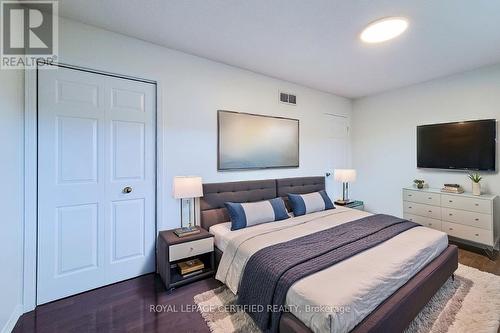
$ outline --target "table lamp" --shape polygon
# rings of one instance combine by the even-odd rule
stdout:
[[[196,229],[196,225],[195,202],[194,198],[202,197],[203,195],[202,181],[201,177],[193,176],[175,176],[173,182],[173,195],[175,199],[181,199],[181,224],[183,231],[192,231]],[[184,227],[183,222],[184,201],[186,200],[189,208],[188,219],[189,224],[188,227]]]
[[[340,205],[345,205],[349,203],[350,203],[349,195],[348,190],[349,192],[349,182],[354,182],[356,179],[356,170],[352,169],[335,169],[334,172],[334,179],[337,181],[341,181],[343,185],[343,187],[342,200],[338,200],[334,203]]]

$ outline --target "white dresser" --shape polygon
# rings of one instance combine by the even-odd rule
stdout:
[[[487,195],[475,196],[469,193],[457,194],[442,193],[439,189],[420,189],[409,187],[403,189],[403,206],[404,218],[428,227],[445,232],[451,236],[486,245],[490,247],[496,247],[498,240],[499,228],[494,211],[496,195]]]

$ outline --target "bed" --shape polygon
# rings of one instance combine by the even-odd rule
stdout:
[[[292,284],[286,295],[286,304],[290,311],[282,314],[279,320],[279,332],[350,332],[395,332],[402,331],[453,273],[458,265],[458,252],[456,247],[448,244],[446,234],[424,227],[415,227],[383,243]],[[209,184],[204,184],[204,196],[201,200],[201,226],[215,235],[216,261],[220,265],[216,276],[236,294],[246,261],[254,254],[265,247],[366,217],[369,213],[342,207],[333,210],[309,214],[284,221],[273,222],[230,232],[229,217],[223,202],[251,202],[283,197],[287,205],[286,193],[305,194],[325,189],[325,177],[302,177],[293,178]],[[320,311],[303,311],[306,306]],[[350,311],[339,311],[339,307],[345,307]]]

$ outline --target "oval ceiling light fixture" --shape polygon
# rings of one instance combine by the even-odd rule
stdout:
[[[409,24],[407,19],[403,17],[388,17],[386,18],[380,19],[371,23],[364,29],[360,35],[361,40],[366,43],[379,43],[387,41],[396,37],[400,35],[407,29]]]

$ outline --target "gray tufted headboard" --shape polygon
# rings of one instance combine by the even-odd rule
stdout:
[[[325,181],[324,177],[298,177],[296,178],[275,179],[218,183],[203,184],[203,196],[200,200],[200,210],[201,226],[207,230],[213,225],[230,221],[230,219],[224,204],[226,202],[252,202],[270,199],[280,196],[287,202],[286,193],[293,193],[304,194],[325,189]]]

